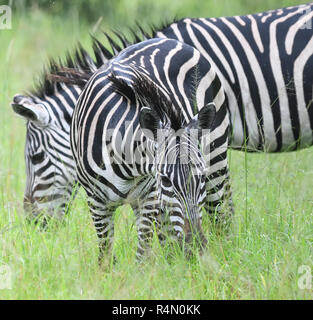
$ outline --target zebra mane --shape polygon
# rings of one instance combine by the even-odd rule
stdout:
[[[57,74],[59,71],[67,68],[75,70],[91,70],[91,68],[97,68],[96,60],[95,62],[79,42],[72,56],[68,51],[67,53],[65,61],[63,61],[60,59],[57,60],[52,58],[49,59],[48,66],[45,66],[40,78],[35,85],[34,89],[29,91],[32,96],[36,96],[42,98],[45,96],[53,95],[55,93],[56,89],[60,89],[61,85],[59,82],[54,81],[48,76],[52,74]]]
[[[30,95],[42,98],[45,96],[53,95],[57,89],[61,89],[61,82],[67,78],[62,76],[68,74],[66,71],[70,69],[79,71],[82,78],[93,73],[104,64],[104,59],[109,60],[129,46],[154,37],[158,31],[166,28],[172,24],[178,21],[177,17],[170,22],[164,23],[158,27],[154,25],[150,25],[148,32],[137,22],[136,25],[138,32],[131,28],[129,29],[132,39],[129,39],[125,34],[113,30],[112,32],[118,40],[116,40],[111,36],[104,32],[104,34],[110,46],[105,47],[98,39],[92,36],[92,47],[94,56],[94,60],[79,42],[73,53],[68,52],[64,61],[57,59],[50,58],[48,64],[44,69],[39,79],[35,84],[33,89],[29,91]],[[59,80],[55,75],[60,74]],[[70,81],[64,81],[69,84],[70,84]],[[62,75],[62,70],[66,72]],[[49,75],[54,75],[51,79]]]
[[[163,124],[169,123],[172,129],[176,131],[182,128],[184,124],[184,118],[180,110],[179,106],[175,103],[176,101],[171,93],[167,92],[168,97],[164,94],[156,84],[143,74],[133,69],[135,75],[131,88],[126,81],[122,79],[117,77],[113,73],[110,77],[110,81],[114,83],[114,89],[118,91],[121,94],[132,100],[136,98],[141,102],[141,107],[147,106],[154,110],[159,118]]]

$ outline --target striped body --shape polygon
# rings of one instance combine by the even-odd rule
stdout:
[[[138,255],[142,254],[146,245],[146,239],[151,237],[155,224],[157,228],[168,211],[171,229],[178,238],[185,237],[191,241],[192,229],[203,238],[201,231],[201,207],[205,204],[207,209],[211,203],[213,212],[228,193],[226,153],[228,142],[229,119],[225,105],[224,91],[219,80],[214,71],[196,49],[177,41],[166,39],[152,39],[129,47],[94,74],[84,88],[74,112],[71,130],[71,144],[77,167],[78,180],[88,193],[90,207],[101,245],[102,250],[108,247],[113,232],[112,217],[115,207],[128,202],[136,212],[139,241]],[[201,123],[201,109],[211,103],[216,109],[216,116],[208,135],[201,138],[205,141],[200,151],[198,147],[198,134],[196,143],[188,138],[187,132]],[[147,127],[151,129],[158,127],[164,140],[154,140],[142,131],[146,128],[143,120],[145,109],[148,110]],[[180,129],[182,130],[178,143],[175,136]],[[172,119],[176,112],[181,121]],[[155,111],[161,109],[156,117]],[[150,124],[156,119],[155,126]],[[200,111],[197,117],[198,107]]]
[[[246,147],[251,150],[259,150],[270,152],[290,151],[312,145],[313,139],[313,108],[311,108],[313,99],[313,4],[308,4],[251,15],[236,17],[201,19],[185,19],[171,25],[164,30],[156,32],[156,36],[177,39],[197,48],[213,67],[221,80],[226,92],[232,127],[232,136],[230,140],[230,147],[242,149]]]

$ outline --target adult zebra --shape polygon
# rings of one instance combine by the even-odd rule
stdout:
[[[258,150],[269,152],[291,151],[313,145],[313,108],[311,108],[313,100],[313,3],[285,8],[252,15],[229,17],[225,18],[195,19],[185,19],[173,24],[161,31],[155,32],[155,36],[177,39],[198,49],[214,68],[222,82],[226,93],[231,120],[232,134],[230,141],[230,147],[238,149]]]
[[[313,115],[311,106],[313,97],[313,85],[312,28],[309,28],[312,17],[313,3],[301,6],[292,7],[251,15],[237,17],[202,19],[186,19],[173,23],[159,31],[154,31],[152,36],[178,39],[198,49],[214,68],[222,82],[226,95],[232,129],[229,144],[230,148],[278,152],[288,150],[295,150],[312,144],[312,129]],[[57,91],[48,83],[43,89],[43,95],[36,93],[33,97],[18,96],[14,98],[15,111],[29,119],[26,152],[26,166],[31,168],[27,172],[28,185],[25,198],[33,202],[31,206],[36,212],[49,206],[49,202],[44,202],[45,196],[48,201],[54,190],[52,176],[48,186],[41,177],[49,167],[43,161],[44,155],[48,158],[51,148],[45,142],[45,133],[50,124],[43,126],[32,120],[32,113],[37,103],[47,107],[45,112],[53,118],[63,119],[64,109],[69,110],[65,126],[57,125],[59,132],[63,131],[67,154],[71,157],[69,146],[69,131],[62,128],[69,126],[72,110],[75,105],[79,90],[67,85]],[[97,61],[93,62],[88,55],[77,65],[84,64],[84,69],[89,66],[95,68],[113,57],[99,42],[95,41]],[[66,161],[55,156],[50,162],[51,166],[50,172],[61,172],[67,170]],[[62,97],[63,88],[74,92],[72,99]],[[122,49],[110,39],[115,55]],[[36,196],[38,183],[44,187],[45,191]],[[36,167],[36,178],[31,160],[33,156]],[[144,38],[150,38],[150,35],[141,30]],[[50,96],[55,102],[48,107]],[[126,39],[121,37],[124,46],[128,45]],[[71,178],[70,187],[75,179]],[[60,93],[59,98],[53,96]],[[46,169],[41,169],[44,164]],[[31,142],[36,139],[36,143]]]
[[[70,124],[72,120],[72,114],[81,90],[79,87],[53,83],[46,78],[46,73],[53,73],[58,65],[52,60],[49,67],[49,71],[45,72],[44,79],[36,89],[26,95],[16,94],[11,104],[14,112],[26,120],[26,142],[25,147],[26,179],[26,186],[24,196],[24,210],[30,218],[37,217],[44,213],[43,224],[47,216],[63,217],[67,210],[70,199],[75,195],[73,191],[76,181],[76,168],[70,147]],[[68,56],[65,66],[80,70],[85,69],[95,71],[107,60],[104,56],[105,48],[100,49],[95,42],[94,52],[97,58],[93,60],[81,46],[75,52],[75,59]]]
[[[136,215],[139,242],[137,255],[142,256],[155,227],[162,239],[163,226],[169,224],[173,235],[181,239],[184,235],[188,243],[194,239],[194,234],[199,235],[200,245],[204,246],[206,241],[201,229],[201,209],[203,205],[212,211],[226,199],[230,202],[229,195],[227,152],[229,129],[229,118],[225,103],[224,91],[218,78],[208,62],[192,47],[175,40],[154,38],[128,47],[93,74],[84,78],[89,79],[81,94],[73,114],[71,129],[71,145],[77,168],[78,180],[87,192],[89,199],[89,206],[99,239],[101,254],[110,247],[110,241],[113,236],[113,221],[112,216],[116,207],[124,203],[130,203]],[[79,84],[81,80],[75,70],[74,79],[70,73],[69,82]]]

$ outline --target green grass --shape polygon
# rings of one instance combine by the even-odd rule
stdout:
[[[298,152],[275,155],[265,154],[247,154],[233,151],[229,151],[233,194],[236,212],[229,234],[219,235],[210,227],[205,228],[209,241],[208,251],[201,257],[196,257],[190,261],[186,260],[178,251],[170,259],[166,259],[169,249],[160,249],[155,240],[151,254],[141,265],[135,261],[136,237],[133,215],[127,206],[116,211],[115,251],[118,263],[103,270],[97,266],[97,239],[85,201],[84,193],[80,192],[70,213],[62,224],[52,223],[48,231],[44,232],[25,222],[22,207],[22,201],[25,182],[25,170],[23,156],[25,129],[23,120],[16,118],[8,105],[14,94],[32,86],[33,78],[40,70],[48,55],[60,55],[73,46],[77,38],[81,37],[83,43],[88,43],[87,25],[70,18],[65,22],[59,16],[50,17],[38,11],[29,14],[13,18],[13,30],[0,31],[0,112],[0,266],[6,264],[11,268],[13,277],[12,289],[0,290],[0,299],[201,299],[313,299],[312,291],[299,289],[297,284],[299,279],[298,268],[302,265],[313,267],[312,243],[313,199],[313,174],[312,165],[313,149],[308,149]],[[234,13],[245,13],[245,8],[234,4]],[[223,10],[219,7],[213,12],[209,12],[207,16],[220,15]],[[296,1],[284,1],[290,4],[300,3]]]

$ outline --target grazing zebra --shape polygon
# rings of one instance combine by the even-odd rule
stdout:
[[[161,37],[177,39],[198,49],[207,61],[214,67],[224,87],[230,116],[231,134],[229,138],[230,148],[275,152],[295,150],[312,144],[312,129],[313,115],[310,107],[313,99],[312,52],[312,4],[286,8],[251,15],[221,18],[199,19],[185,19],[172,23],[161,30],[154,30],[151,36],[142,29],[134,39],[138,42],[141,33],[142,38]],[[55,92],[47,80],[47,85],[37,93],[22,100],[32,102],[22,107],[27,109],[39,100],[45,106],[51,96],[55,103],[46,110],[53,116],[62,113],[58,118],[63,119],[64,102],[69,103],[65,109],[73,110],[80,89],[67,85],[63,86],[73,93],[71,100],[67,98],[53,99],[54,95],[62,93],[62,89]],[[44,127],[37,125],[21,111],[29,121],[28,126],[36,126],[37,134],[31,129],[27,136],[27,145],[34,145],[31,151],[26,146],[26,167],[32,168],[30,157],[42,150],[49,153],[49,146],[43,147],[41,139],[44,135]],[[88,69],[87,64],[94,68],[112,58],[112,54],[98,41],[94,40],[95,53],[98,60],[93,62],[87,54],[78,64]],[[32,170],[27,170],[26,200],[40,199],[40,205],[35,203],[36,207],[44,208],[43,197],[32,197],[36,185]],[[118,53],[129,44],[126,38],[120,35],[123,48],[109,38],[114,54]],[[67,171],[66,164],[56,157],[49,163],[59,169],[50,169],[57,171]],[[45,195],[49,198],[54,188],[45,186]],[[65,129],[62,133],[65,140],[69,141],[69,131]],[[38,136],[36,145],[28,141],[34,136]],[[18,104],[22,97],[17,95],[12,104]],[[69,125],[72,111],[67,114]],[[45,171],[37,170],[37,176]],[[71,154],[68,141],[68,150],[67,154]],[[62,126],[57,126],[62,130]]]
[[[13,99],[12,106],[15,113],[22,117],[26,120],[26,135],[25,158],[27,178],[24,196],[24,211],[31,217],[36,217],[44,212],[47,217],[54,215],[55,216],[62,217],[67,210],[69,201],[74,194],[73,190],[76,182],[76,168],[70,147],[70,126],[72,118],[72,113],[81,90],[77,87],[63,84],[55,84],[45,79],[36,90],[26,95],[16,94]],[[93,61],[90,57],[82,48],[78,48],[76,52],[74,61],[69,56],[66,63],[66,67],[74,67],[78,69],[89,69],[94,71],[102,65],[107,60],[102,56],[102,52],[95,48],[97,60]],[[55,62],[51,61],[49,72],[53,72],[56,67]]]
[[[201,229],[201,207],[219,206],[225,199],[229,201],[228,167],[226,154],[229,134],[229,118],[225,104],[224,91],[214,70],[198,51],[192,47],[175,40],[154,38],[128,47],[93,74],[85,77],[88,81],[81,94],[73,114],[71,129],[71,145],[77,168],[78,180],[87,192],[89,205],[100,242],[101,255],[110,247],[113,234],[113,221],[112,216],[117,206],[127,202],[131,205],[137,218],[138,242],[138,257],[143,254],[156,227],[159,236],[163,240],[163,224],[167,225],[166,230],[179,239],[185,237],[187,243],[197,238],[202,248],[206,241]],[[75,84],[75,77],[69,76],[69,81]]]
[[[76,174],[75,165],[70,148],[69,139],[70,124],[73,108],[78,97],[78,91],[73,88],[61,88],[61,85],[51,97],[44,97],[16,95],[13,100],[12,105],[15,112],[27,120],[27,125],[25,152],[26,173],[27,175],[26,186],[24,194],[24,210],[27,214],[29,218],[36,217],[45,212],[49,216],[63,216],[65,212],[73,191],[76,178]],[[67,105],[68,108],[59,108]],[[69,100],[63,100],[65,96]],[[53,112],[58,109],[58,113]],[[60,96],[62,100],[58,100]],[[42,221],[46,221],[45,217]]]

